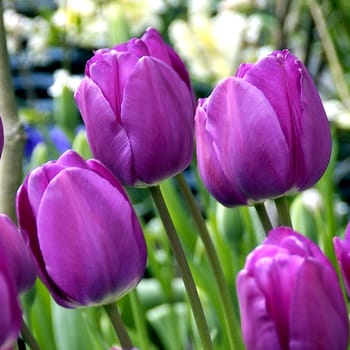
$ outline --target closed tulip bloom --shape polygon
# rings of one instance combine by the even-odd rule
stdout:
[[[15,283],[18,292],[22,292],[30,288],[34,284],[36,276],[34,263],[29,249],[25,243],[22,236],[14,223],[4,214],[0,214],[0,254],[2,254],[6,260],[10,271]]]
[[[86,127],[88,140],[94,156],[106,165],[119,179],[124,184],[131,185],[154,184],[185,169],[191,161],[193,152],[194,100],[188,74],[183,63],[177,55],[162,39],[160,35],[155,29],[149,28],[140,39],[132,39],[111,49],[99,49],[86,65],[85,76],[74,95]]]
[[[275,52],[253,64],[242,64],[235,75],[220,81],[208,98],[199,100],[195,120],[198,164],[201,177],[209,191],[217,200],[227,206],[243,205],[268,198],[277,197],[292,191],[301,191],[314,185],[324,173],[329,161],[331,150],[331,138],[329,124],[321,100],[310,75],[304,65],[287,50]]]
[[[17,194],[17,210],[20,227],[28,241],[35,260],[38,275],[47,287],[57,303],[65,307],[74,307],[105,304],[114,301],[122,296],[137,284],[144,272],[146,261],[146,247],[141,228],[129,199],[118,181],[106,167],[96,160],[85,161],[75,152],[67,151],[56,161],[49,162],[29,173]]]
[[[350,223],[346,229],[345,236],[343,240],[338,237],[334,237],[333,242],[336,255],[340,268],[345,286],[348,296],[350,296]]]
[[[335,270],[327,258],[312,241],[287,227],[280,227],[271,231],[263,243],[248,255],[244,268],[239,273],[237,279],[238,296],[241,314],[243,339],[248,350],[346,350],[348,342],[348,322],[347,311]]]
[[[8,269],[7,258],[0,253],[0,307],[1,311],[0,316],[0,350],[6,350],[11,349],[18,337],[22,320],[22,315],[18,299],[17,291],[10,270]]]

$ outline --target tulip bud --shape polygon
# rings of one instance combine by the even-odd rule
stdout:
[[[2,254],[6,260],[18,292],[22,292],[29,289],[34,283],[36,277],[34,263],[32,257],[24,241],[22,236],[13,222],[4,214],[0,214],[0,254]]]
[[[58,303],[66,308],[109,303],[121,297],[137,284],[144,272],[146,261],[146,247],[141,228],[131,204],[125,192],[115,177],[99,161],[93,160],[84,161],[75,151],[67,151],[56,161],[49,162],[29,173],[17,194],[17,211],[19,224],[29,244],[35,260],[38,275]]]
[[[141,39],[134,39],[110,49],[97,50],[92,58],[86,63],[85,76],[74,95],[86,127],[88,139],[93,155],[107,166],[118,178],[123,183],[129,185],[146,184],[151,185],[180,172],[188,166],[192,158],[193,148],[194,100],[188,74],[183,63],[177,55],[162,39],[160,35],[155,29],[149,28]]]
[[[271,231],[263,243],[248,255],[244,268],[239,272],[237,280],[238,297],[240,306],[243,337],[247,350],[279,349],[300,350],[346,350],[348,342],[348,322],[347,311],[335,270],[328,259],[312,241],[287,227],[280,227]]]
[[[235,76],[224,79],[215,88],[208,98],[199,100],[195,118],[198,162],[200,174],[208,190],[218,201],[228,206],[242,205],[257,201],[280,196],[292,191],[301,191],[314,185],[323,174],[329,162],[331,151],[331,136],[328,121],[320,97],[306,68],[293,54],[285,50],[275,52],[254,64],[244,64],[240,66]]]

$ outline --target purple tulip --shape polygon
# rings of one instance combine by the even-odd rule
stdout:
[[[336,255],[340,268],[344,282],[347,293],[350,297],[350,222],[346,228],[344,240],[342,240],[338,237],[334,237],[333,242]]]
[[[181,171],[187,167],[192,159],[193,147],[194,112],[194,99],[187,71],[183,63],[177,55],[162,39],[159,33],[150,27],[140,39],[134,38],[111,49],[99,49],[86,65],[85,77],[75,93],[75,98],[86,126],[88,140],[94,156],[102,162],[118,177],[121,182],[128,185],[147,184],[154,184]]]
[[[138,283],[144,272],[146,261],[146,247],[141,228],[129,199],[120,184],[110,171],[97,160],[83,160],[75,151],[67,151],[56,161],[49,162],[29,173],[18,192],[17,199],[17,212],[20,226],[29,243],[36,265],[38,275],[47,287],[57,303],[65,307],[74,307],[105,304],[116,300],[126,293]]]
[[[243,339],[248,350],[346,350],[348,342],[348,322],[347,311],[335,270],[327,258],[312,241],[287,227],[281,227],[271,231],[263,243],[249,254],[244,267],[238,275],[237,282],[238,296],[241,314]]]
[[[242,64],[235,76],[224,79],[215,88],[208,98],[199,100],[195,120],[198,164],[201,177],[209,191],[217,200],[227,206],[241,205],[260,200],[280,196],[291,191],[301,191],[314,185],[324,173],[329,161],[331,150],[331,138],[329,124],[320,97],[306,68],[296,57],[287,50],[275,52],[254,64]]]
[[[10,271],[8,270],[7,258],[0,254],[0,307],[1,311],[0,316],[0,350],[10,349],[17,339],[20,329],[22,321],[22,315],[18,299],[17,291]]]
[[[30,252],[25,243],[22,236],[13,222],[4,214],[0,214],[0,253],[6,260],[18,292],[22,292],[29,289],[34,284],[36,276],[34,263]]]

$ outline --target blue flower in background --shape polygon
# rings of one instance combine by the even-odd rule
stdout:
[[[24,124],[24,129],[27,137],[24,150],[24,154],[25,158],[30,158],[33,151],[36,146],[40,143],[44,141],[44,138],[41,132],[36,128],[30,125],[26,124]]]
[[[81,124],[77,126],[74,133],[76,135],[82,131],[82,132],[86,132],[86,128],[84,124]]]
[[[67,136],[62,129],[56,126],[52,126],[49,131],[49,136],[52,143],[53,143],[57,150],[60,154],[65,152],[66,151],[71,148],[71,142]]]

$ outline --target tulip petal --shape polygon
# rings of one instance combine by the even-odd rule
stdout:
[[[109,102],[110,106],[114,113],[114,115],[119,116],[120,114],[121,95],[119,93],[118,82],[118,63],[115,55],[110,54],[110,51],[105,53],[101,54],[103,56],[99,59],[97,59],[90,65],[89,72],[89,76],[99,88],[105,99]]]
[[[29,199],[27,190],[28,182],[28,176],[20,187],[17,193],[16,202],[16,207],[19,226],[22,233],[26,242],[28,242],[33,257],[35,257],[34,262],[37,266],[37,271],[41,271],[38,265],[42,265],[41,264],[42,259],[40,259],[41,255],[40,248],[37,240],[36,231],[36,221]]]
[[[30,202],[34,216],[36,216],[41,200],[43,194],[48,184],[63,168],[56,162],[52,162],[43,166],[36,168],[31,172],[31,176],[28,179],[27,187],[28,191],[28,195],[30,199]]]
[[[75,98],[78,104],[81,114],[86,126],[88,140],[94,156],[111,169],[116,176],[124,183],[131,184],[135,182],[135,177],[132,165],[132,151],[130,145],[128,136],[123,127],[117,122],[113,111],[97,85],[90,79],[86,77],[80,85],[75,94]]]
[[[249,83],[239,78],[232,77],[224,80],[217,85],[207,102],[207,123],[205,127],[213,140],[213,146],[220,164],[212,166],[221,166],[227,178],[235,190],[249,199],[258,200],[280,195],[290,188],[287,182],[289,171],[289,150],[277,117],[269,102],[259,90]]]
[[[96,159],[91,159],[86,161],[87,166],[88,165],[89,169],[95,172],[105,179],[109,181],[111,185],[117,189],[121,195],[123,195],[126,200],[128,200],[128,197],[124,189],[116,178],[112,172]]]
[[[307,259],[298,272],[298,280],[296,284],[293,299],[291,306],[290,323],[291,324],[290,333],[291,341],[290,339],[289,350],[346,350],[348,341],[348,321],[345,303],[334,271],[330,269],[325,268],[315,260]]]
[[[14,278],[15,284],[18,292],[22,292],[28,289],[33,285],[36,278],[35,270],[33,261],[28,249],[27,248],[23,239],[15,224],[4,214],[0,214],[0,254],[6,256],[6,260]]]
[[[267,309],[271,318],[274,322],[282,349],[288,349],[289,333],[289,315],[292,297],[292,293],[295,286],[297,272],[304,259],[297,256],[292,256],[283,251],[272,257],[263,258],[256,262],[252,273],[255,277],[256,282],[265,297]]]
[[[89,66],[89,76],[100,89],[103,95],[110,105],[110,106],[113,111],[117,122],[120,123],[121,106],[123,98],[123,94],[125,86],[130,74],[133,70],[140,57],[137,51],[140,51],[147,54],[147,49],[145,45],[141,40],[137,40],[134,44],[129,52],[119,52],[113,49],[107,50],[103,50],[103,53],[92,58],[92,62]]]
[[[79,154],[72,150],[68,150],[62,154],[56,162],[55,160],[55,164],[58,164],[63,167],[76,167],[84,169],[88,169],[88,167],[85,161]]]
[[[1,312],[0,319],[0,348],[3,349],[12,348],[18,336],[21,325],[22,319],[22,315],[19,303],[18,301],[17,292],[6,266],[6,262],[1,255],[0,258],[0,296],[1,294],[0,303]]]
[[[350,294],[350,241],[348,240],[342,240],[338,237],[334,237],[333,242],[336,255],[342,274],[347,293],[349,296]]]
[[[91,171],[82,171],[73,168],[62,171],[49,185],[43,196],[37,219],[38,231],[38,237],[47,273],[58,288],[75,301],[70,306],[90,305],[111,302],[120,297],[136,284],[143,275],[146,261],[146,250],[143,236],[139,225],[130,205],[109,182]],[[109,215],[100,215],[107,211]]]
[[[270,231],[267,236],[263,243],[265,245],[273,245],[285,249],[291,254],[306,258],[307,257],[314,257],[323,264],[327,266],[331,267],[331,263],[318,246],[300,233],[294,231],[289,227],[279,227]]]
[[[159,32],[153,28],[148,28],[144,34],[143,35],[141,39],[146,45],[148,50],[148,55],[153,57],[165,63],[171,67],[171,63],[169,57],[167,47],[164,42]]]
[[[247,350],[267,350],[266,344],[268,344],[268,350],[283,350],[280,344],[274,321],[271,318],[268,311],[264,295],[253,277],[249,276],[246,270],[242,270],[237,277],[237,291],[239,299],[241,317],[242,331],[245,344]]]
[[[45,265],[39,243],[37,233],[37,224],[29,199],[27,189],[28,191],[28,176],[25,180],[23,185],[19,188],[16,199],[18,219],[21,231],[29,245],[31,251],[37,274],[49,289],[50,293],[55,296],[56,301],[61,305],[68,307],[73,307],[74,304],[68,301],[69,297],[64,295],[64,294],[53,282],[45,269]]]
[[[331,146],[330,130],[324,109],[318,93],[310,76],[303,64],[292,54],[285,50],[277,52],[268,56],[249,68],[245,73],[243,79],[249,82],[260,90],[270,102],[276,113],[290,149],[291,163],[290,178],[295,180],[293,186],[301,190],[305,189],[313,185],[320,178],[328,164],[330,156]]]
[[[193,123],[194,114],[191,94],[187,86],[169,66],[149,56],[140,59],[130,77],[125,89],[122,110],[122,123],[129,138],[132,151],[135,172],[140,180],[147,184],[152,184],[183,170],[188,166],[192,158],[193,146]]]
[[[234,206],[247,204],[246,200],[232,185],[222,170],[221,166],[219,164],[218,156],[213,147],[213,141],[210,134],[205,129],[206,119],[207,115],[199,105],[197,108],[195,122],[197,158],[199,172],[204,183],[209,192],[220,202],[226,206]]]
[[[301,101],[303,108],[301,131],[299,138],[302,145],[304,161],[303,168],[298,170],[300,174],[297,185],[301,191],[315,184],[323,174],[327,167],[330,159],[332,146],[332,140],[328,120],[320,98],[310,75],[307,70],[303,67],[301,85]]]
[[[164,62],[174,69],[178,73],[181,78],[186,84],[191,91],[191,87],[190,78],[186,68],[184,64],[180,58],[172,48],[165,44],[159,32],[153,28],[148,28],[145,33],[142,37],[142,40],[146,43],[149,53],[149,55],[160,60]]]
[[[296,57],[285,50],[270,55],[262,59],[248,69],[245,73],[243,79],[253,85],[263,93],[270,102],[279,120],[283,132],[289,145],[294,147],[295,136],[300,134],[302,113],[303,109],[300,100],[301,88],[300,84],[301,76],[301,63]]]

